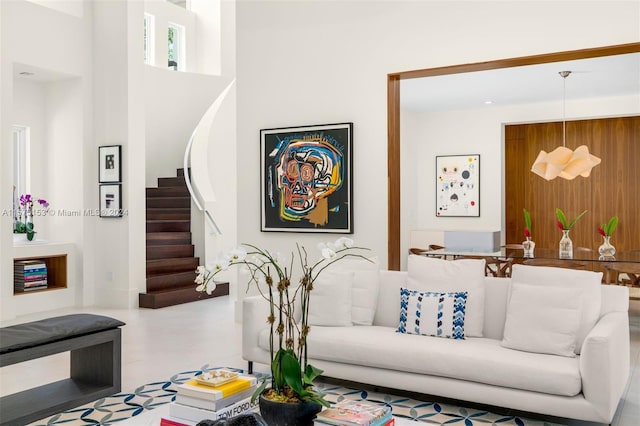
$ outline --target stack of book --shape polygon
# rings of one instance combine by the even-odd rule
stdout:
[[[47,278],[47,267],[45,262],[40,260],[18,260],[14,262],[14,290],[17,292],[21,292],[48,288]]]
[[[341,426],[393,426],[396,422],[392,417],[392,410],[390,406],[380,403],[376,403],[365,401],[361,401],[343,400],[320,412],[317,416],[314,422],[314,426],[338,425]]]
[[[258,411],[258,401],[251,403],[251,398],[257,387],[257,378],[252,375],[246,375],[227,369],[214,369],[178,385],[175,400],[169,405],[169,421],[188,421],[183,424],[197,423],[205,419],[212,420],[227,419],[245,413]]]

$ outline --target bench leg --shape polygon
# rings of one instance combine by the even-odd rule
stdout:
[[[113,340],[96,345],[70,351],[70,377],[74,380],[87,383],[111,385],[119,391],[121,386],[121,337],[119,330]]]

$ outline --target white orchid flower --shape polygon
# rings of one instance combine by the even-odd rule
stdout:
[[[334,245],[340,249],[348,249],[354,246],[354,241],[351,239],[347,237],[342,237],[337,239]]]
[[[242,247],[238,247],[230,252],[230,259],[234,262],[241,262],[245,260],[247,256],[247,251]]]
[[[214,290],[216,289],[216,285],[214,281],[210,279],[210,281],[204,284],[201,284],[196,287],[196,291],[202,292],[204,291],[209,295],[211,295]]]
[[[224,257],[220,257],[215,259],[210,269],[215,273],[221,271],[228,269],[230,263],[228,258]]]
[[[204,276],[203,274],[199,274],[194,281],[197,284],[203,284],[204,282]]]
[[[320,252],[325,248],[327,247],[326,243],[322,242],[321,242],[317,244],[317,248]]]
[[[331,248],[327,247],[322,250],[322,255],[324,259],[328,260],[332,260],[336,258],[337,256],[336,252]]]
[[[201,275],[208,271],[207,270],[205,266],[201,265],[197,267],[196,272],[196,273]]]

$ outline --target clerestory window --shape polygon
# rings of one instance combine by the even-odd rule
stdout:
[[[174,70],[183,71],[185,70],[185,61],[184,48],[185,44],[184,39],[184,27],[173,23],[168,23],[168,67]]]

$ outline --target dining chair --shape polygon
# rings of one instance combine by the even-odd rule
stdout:
[[[409,248],[409,254],[419,255],[423,255],[425,253],[423,252],[429,251],[429,249],[421,248],[413,247],[415,248]]]
[[[490,276],[502,278],[506,278],[511,277],[511,272],[513,261],[514,260],[509,258],[505,259],[496,258],[491,256],[469,256],[465,255],[456,257],[455,260],[468,259],[485,259],[485,276],[489,277]]]
[[[604,269],[606,270],[605,281],[608,284],[624,285],[634,287],[640,287],[640,263],[614,262],[608,262],[603,264]]]
[[[519,249],[523,250],[524,249],[523,244],[505,244],[500,246],[501,248],[512,249]]]

